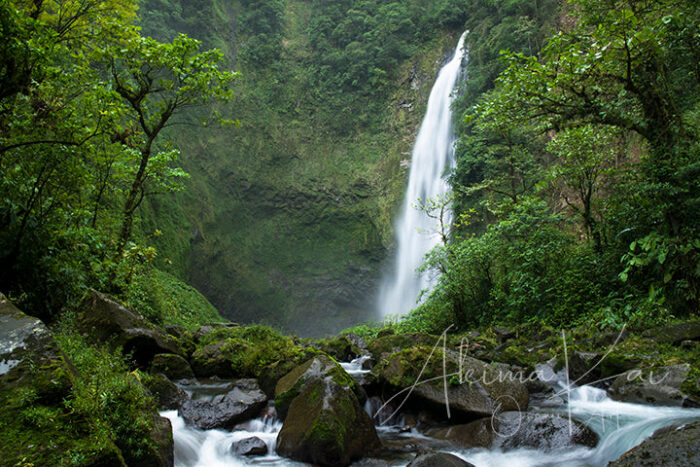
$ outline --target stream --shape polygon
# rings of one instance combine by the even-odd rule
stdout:
[[[579,447],[547,451],[532,449],[497,450],[477,449],[453,449],[444,441],[431,438],[401,424],[377,427],[378,435],[385,445],[405,444],[449,452],[479,467],[496,466],[522,467],[533,466],[570,466],[591,467],[604,466],[644,440],[661,428],[700,420],[700,409],[649,406],[615,401],[609,398],[604,390],[590,386],[581,386],[568,390],[568,403],[557,407],[530,407],[531,411],[556,413],[588,425],[601,438],[595,448]],[[254,419],[236,426],[233,430],[201,430],[186,425],[175,409],[160,413],[172,422],[175,451],[175,467],[260,466],[301,466],[310,465],[283,458],[275,454],[276,437],[282,427],[282,422],[271,416]],[[267,445],[269,452],[265,456],[247,457],[235,455],[231,449],[232,443],[253,436],[260,438]],[[181,386],[194,398],[210,398],[228,387],[228,382]],[[343,368],[354,378],[360,378],[369,371],[362,368],[363,356],[351,362],[342,363]],[[408,461],[402,458],[394,461],[364,459],[352,464],[359,467],[366,465],[406,466]],[[372,414],[372,404],[367,403],[365,407]]]

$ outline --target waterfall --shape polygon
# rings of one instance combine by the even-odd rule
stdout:
[[[424,273],[419,275],[417,270],[421,265],[426,253],[440,242],[439,221],[430,217],[414,206],[419,200],[434,199],[448,193],[450,187],[443,177],[447,168],[451,168],[454,164],[452,116],[450,106],[452,102],[452,93],[460,73],[462,60],[465,56],[464,45],[467,31],[460,38],[452,59],[441,69],[430,94],[425,115],[413,149],[408,184],[399,219],[395,226],[397,249],[393,269],[386,273],[381,285],[378,303],[379,315],[383,317],[389,314],[405,314],[415,306],[421,290],[431,288],[434,284],[434,278]]]

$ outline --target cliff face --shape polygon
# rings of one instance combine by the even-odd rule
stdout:
[[[239,120],[241,126],[194,131],[185,125],[170,134],[182,152],[182,165],[191,176],[186,193],[172,199],[156,199],[143,209],[142,231],[159,229],[165,233],[156,240],[162,267],[195,285],[227,318],[242,322],[265,321],[308,336],[332,332],[373,317],[373,304],[381,267],[393,240],[391,219],[400,200],[407,173],[405,168],[431,87],[445,54],[453,48],[460,31],[440,29],[411,44],[382,75],[380,81],[336,86],[323,72],[343,76],[343,66],[354,67],[364,60],[351,55],[352,43],[342,50],[349,55],[330,70],[323,62],[331,52],[320,45],[314,1],[262,2],[272,5],[270,11],[248,2],[203,1],[193,7],[194,1],[160,2],[148,0],[142,13],[145,32],[163,40],[176,31],[187,33],[223,50],[233,68],[242,73],[236,84],[237,99],[232,108],[214,109]]]

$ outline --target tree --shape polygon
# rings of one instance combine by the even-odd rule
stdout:
[[[134,214],[146,194],[146,182],[155,175],[152,166],[153,158],[157,156],[156,141],[163,130],[177,122],[176,116],[184,111],[212,100],[229,101],[234,97],[229,85],[238,74],[219,69],[223,56],[218,50],[198,51],[200,42],[181,34],[171,43],[160,43],[151,38],[137,36],[120,45],[115,54],[109,58],[114,91],[121,97],[126,108],[124,126],[129,130],[128,145],[135,150],[137,168],[123,204],[121,227],[117,242],[116,257],[120,256],[131,234]]]

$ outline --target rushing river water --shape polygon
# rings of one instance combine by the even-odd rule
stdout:
[[[609,398],[604,390],[589,386],[583,386],[570,390],[567,404],[545,410],[567,416],[587,425],[599,435],[600,439],[595,448],[579,447],[548,451],[532,449],[498,450],[441,448],[464,459],[478,467],[569,466],[591,467],[604,466],[647,438],[660,428],[700,420],[700,409],[688,409],[673,407],[659,407],[618,402]],[[259,465],[272,466],[301,466],[306,464],[295,462],[276,455],[274,450],[277,435],[281,429],[283,423],[273,418],[255,419],[237,426],[232,430],[200,430],[187,425],[175,410],[161,413],[172,422],[175,447],[175,466],[180,467],[222,467]],[[437,441],[404,426],[378,426],[378,434],[385,444],[397,445],[402,443],[434,448]],[[246,457],[235,455],[231,449],[232,443],[255,435],[267,444],[269,452],[266,456]],[[185,387],[194,397],[209,397],[217,389],[210,384],[199,387]],[[342,365],[353,377],[360,378],[368,371],[362,369],[362,359]],[[383,461],[371,465],[406,466],[407,460]],[[372,410],[371,404],[367,404],[366,410]]]
[[[461,71],[463,60],[465,56],[464,45],[466,32],[461,37],[450,61],[441,69],[430,94],[425,115],[415,142],[412,154],[408,183],[399,219],[395,227],[397,247],[395,261],[392,269],[388,270],[381,285],[378,303],[379,315],[383,317],[392,314],[405,314],[415,306],[421,290],[432,287],[433,279],[427,274],[418,274],[417,270],[421,265],[427,252],[440,242],[439,222],[413,206],[419,200],[434,199],[448,193],[450,187],[444,178],[446,170],[452,167],[454,163],[452,113],[450,108],[454,88]]]

